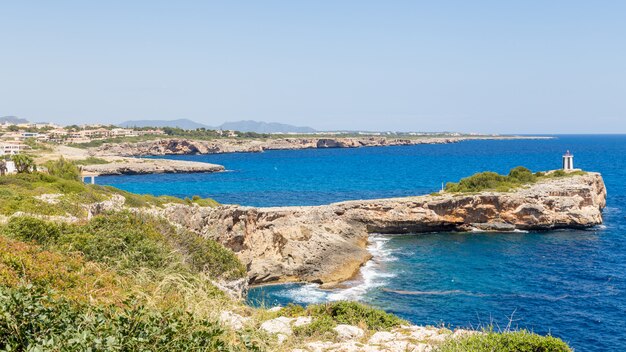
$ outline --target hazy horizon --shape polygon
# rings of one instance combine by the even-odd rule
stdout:
[[[623,19],[626,3],[615,0],[598,3],[578,1],[476,2],[321,2],[311,3],[272,1],[237,6],[233,3],[142,1],[131,2],[113,1],[104,3],[23,1],[0,4],[0,36],[6,53],[0,57],[0,116],[11,115],[34,121],[46,121],[64,124],[87,123],[119,123],[129,120],[163,120],[188,119],[214,127],[226,121],[252,120],[313,127],[318,130],[439,131],[516,134],[626,133],[626,23]]]

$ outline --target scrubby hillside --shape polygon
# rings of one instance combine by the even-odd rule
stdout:
[[[443,349],[447,351],[465,351],[465,345],[477,350],[491,346],[490,334],[475,334],[461,330],[455,332],[445,329],[412,326],[398,317],[357,303],[340,302],[306,307],[290,306],[277,310],[251,308],[222,290],[236,283],[246,283],[246,269],[232,252],[213,240],[203,238],[160,217],[157,210],[169,202],[196,206],[216,206],[212,200],[145,196],[132,194],[110,187],[87,185],[75,180],[75,173],[64,167],[62,173],[52,167],[51,171],[66,178],[35,172],[0,177],[0,350],[25,351],[219,351],[239,351],[344,350],[359,351],[364,349],[394,351]],[[559,340],[528,334],[523,339],[528,351],[565,351],[569,348]],[[499,339],[498,346],[521,346],[520,337],[494,334]]]

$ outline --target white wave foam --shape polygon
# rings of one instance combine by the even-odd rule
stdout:
[[[366,294],[373,288],[384,286],[389,278],[395,277],[394,274],[386,272],[384,267],[385,263],[397,260],[397,258],[393,256],[394,250],[387,247],[387,242],[391,239],[378,235],[372,235],[369,240],[368,250],[374,257],[361,268],[358,278],[344,283],[341,288],[333,289],[321,289],[318,284],[308,284],[288,289],[278,294],[278,295],[291,300],[297,303],[306,304],[320,303],[325,301],[354,300],[358,301],[363,299]]]

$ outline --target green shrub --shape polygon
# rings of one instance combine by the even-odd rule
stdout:
[[[293,331],[296,336],[303,337],[307,337],[316,336],[320,338],[333,339],[337,334],[333,329],[337,324],[332,317],[328,316],[318,316],[309,324],[304,325],[293,328]]]
[[[482,172],[463,179],[458,183],[448,183],[445,188],[446,191],[453,192],[476,192],[484,190],[507,189],[515,185],[508,177],[492,172]]]
[[[153,269],[159,269],[169,265],[171,261],[169,258],[171,251],[168,247],[163,245],[164,237],[146,220],[140,216],[127,212],[98,215],[84,226],[74,226],[59,237],[58,246],[67,251],[79,251],[83,253],[86,259],[107,264],[123,271],[135,269],[142,267]]]
[[[521,183],[532,183],[536,181],[536,176],[528,169],[522,166],[518,166],[510,170],[508,177],[509,179],[513,179],[518,181]]]
[[[439,352],[465,352],[469,351],[476,352],[490,352],[494,351],[511,352],[571,352],[572,350],[566,343],[559,339],[551,336],[542,336],[523,330],[512,332],[497,333],[490,330],[482,333],[472,335],[458,339],[449,339],[435,350]]]
[[[47,169],[49,174],[63,179],[79,181],[80,172],[77,166],[71,162],[62,157],[57,160],[53,161],[48,161],[45,165]]]
[[[203,319],[195,319],[192,314],[177,310],[154,310],[131,302],[124,307],[106,306],[93,306],[74,303],[61,299],[55,299],[48,293],[29,286],[12,289],[0,286],[0,349],[6,351],[191,351],[218,351],[234,350],[226,341],[223,331],[217,323]]]
[[[73,161],[74,164],[77,165],[83,166],[88,165],[107,164],[110,162],[104,159],[91,156],[90,157],[83,159]]]
[[[194,271],[208,273],[211,277],[227,279],[237,279],[245,277],[247,273],[245,266],[240,262],[233,252],[227,249],[220,244],[213,240],[201,237],[194,233],[183,230],[179,230],[172,233],[169,237],[173,244],[183,255],[187,264],[189,264]]]
[[[26,216],[22,217],[12,217],[7,224],[2,230],[3,234],[8,237],[27,242],[34,241],[41,244],[48,244],[55,243],[61,235],[60,227],[56,224],[35,218]]]
[[[376,330],[387,329],[399,326],[407,322],[397,317],[382,310],[378,309],[357,302],[341,301],[309,306],[307,309],[313,317],[330,316],[337,324],[364,325],[369,329]]]
[[[486,172],[478,173],[466,178],[461,179],[458,183],[450,182],[446,184],[445,191],[452,192],[479,192],[488,190],[502,192],[506,192],[526,184],[532,184],[541,179],[570,176],[583,175],[586,173],[581,171],[570,172],[566,172],[562,170],[557,170],[549,174],[539,172],[534,175],[529,169],[519,166],[510,170],[509,174],[506,176],[491,172]]]
[[[328,333],[333,334],[332,329],[338,324],[346,324],[364,327],[371,330],[383,330],[401,326],[408,323],[396,316],[383,311],[360,303],[347,301],[340,301],[314,305],[311,305],[305,308],[297,305],[289,305],[283,310],[281,310],[281,314],[291,316],[309,316],[313,317],[313,323],[307,326],[300,327],[296,329],[296,333],[301,336],[309,336],[317,334],[327,335]]]

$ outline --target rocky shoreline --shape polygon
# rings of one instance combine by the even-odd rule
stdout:
[[[322,206],[261,208],[226,205],[213,208],[173,204],[158,211],[168,220],[204,236],[218,241],[235,252],[248,269],[249,284],[258,284],[299,281],[320,283],[329,286],[351,278],[372,255],[366,250],[370,233],[399,234],[444,231],[483,231],[548,230],[558,228],[586,228],[602,224],[602,211],[606,203],[606,190],[600,173],[589,173],[545,180],[510,192],[484,192],[476,194],[442,194],[412,197],[341,202]]]
[[[261,139],[235,139],[229,138],[210,140],[198,140],[175,138],[163,139],[133,143],[110,143],[91,149],[90,153],[99,156],[153,156],[199,154],[213,154],[243,152],[261,152],[267,150],[290,150],[336,148],[351,148],[385,146],[396,146],[426,144],[445,144],[471,140],[500,140],[523,139],[543,139],[548,137],[500,136],[461,136],[457,137],[393,138],[382,137],[326,138],[283,138]]]
[[[106,164],[96,164],[83,166],[82,170],[86,172],[95,173],[102,175],[131,175],[146,174],[169,173],[208,173],[224,171],[224,166],[215,164],[200,162],[178,160],[156,159],[124,158],[122,159],[114,160]]]

